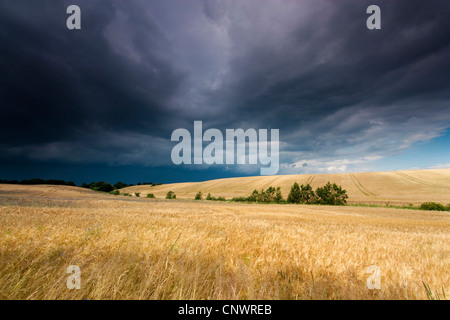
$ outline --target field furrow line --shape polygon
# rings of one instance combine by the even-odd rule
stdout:
[[[367,196],[371,197],[375,197],[376,195],[377,194],[373,193],[363,186],[362,184],[358,179],[355,174],[350,174],[351,179],[360,192]]]
[[[432,183],[425,181],[415,177],[409,175],[401,172],[392,172],[404,178],[409,179],[409,180],[426,186],[442,189],[450,189],[450,187],[445,186]]]
[[[280,179],[279,175],[278,177],[277,177],[273,179],[269,182],[265,184],[262,188],[263,189],[265,189],[270,186],[273,186],[274,182]]]
[[[315,176],[311,175],[308,179],[306,184],[311,184],[314,179]]]

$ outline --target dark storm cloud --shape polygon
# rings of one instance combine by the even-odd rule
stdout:
[[[227,75],[223,77],[221,89],[211,91],[211,103],[218,102],[232,110],[224,121],[228,123],[246,123],[250,126],[280,128],[285,162],[296,162],[306,157],[323,159],[322,163],[336,159],[359,164],[360,160],[346,160],[364,155],[373,159],[396,153],[418,141],[426,141],[441,134],[450,124],[449,88],[450,64],[447,57],[450,53],[450,34],[449,5],[443,1],[303,1],[295,2],[279,1],[287,6],[277,6],[272,2],[257,7],[256,1],[244,1],[245,5],[230,9],[227,18],[208,15],[211,19],[229,22],[229,40],[231,51],[238,53],[231,58]],[[372,31],[365,27],[367,16],[364,11],[371,4],[378,4],[382,9],[382,30]],[[212,12],[209,1],[206,12]]]
[[[102,145],[114,152],[114,141],[106,141],[114,132],[118,135],[129,132],[157,137],[166,134],[166,122],[170,117],[168,102],[177,90],[183,78],[183,73],[171,59],[171,45],[150,11],[143,10],[141,4],[127,5],[120,1],[77,1],[82,9],[82,31],[68,31],[65,22],[68,16],[65,11],[69,3],[49,1],[2,1],[0,5],[0,66],[2,73],[0,81],[0,99],[2,114],[0,118],[0,144],[11,154],[21,155],[21,150],[42,152],[34,156],[43,158],[50,153],[66,154],[67,158],[77,157],[88,158],[89,154],[74,155],[73,151],[86,151],[90,148],[99,149]]]
[[[235,113],[236,117],[270,119],[274,126],[286,128],[298,127],[299,121],[318,119],[345,108],[362,104],[380,108],[407,100],[422,102],[418,99],[443,100],[448,96],[449,64],[446,59],[450,48],[450,24],[444,3],[440,2],[441,6],[428,2],[421,2],[417,5],[410,1],[392,5],[393,1],[379,4],[383,7],[383,30],[371,31],[364,27],[367,15],[362,14],[369,3],[365,1],[351,2],[340,1],[327,4],[323,13],[312,11],[318,14],[305,21],[299,20],[298,24],[270,35],[270,31],[257,29],[261,26],[272,31],[273,27],[266,19],[261,7],[255,13],[254,29],[247,34],[238,32],[232,35],[232,46],[241,53],[231,60],[229,75],[224,81],[223,91],[218,91],[223,102],[232,97],[229,106],[241,111]],[[271,10],[271,16],[278,16],[280,21],[293,13],[282,10]],[[416,106],[412,106],[410,114],[417,115]],[[289,117],[275,116],[281,113],[289,114]],[[430,112],[422,104],[423,111]],[[236,20],[243,18],[237,15]]]
[[[0,5],[0,102],[2,113],[0,120],[0,145],[3,159],[57,160],[62,162],[153,165],[170,164],[170,132],[179,127],[192,128],[193,120],[203,120],[204,127],[229,128],[280,128],[281,156],[285,172],[305,172],[309,170],[345,170],[352,165],[364,169],[367,162],[396,153],[419,141],[426,141],[439,135],[449,126],[450,108],[448,101],[450,77],[450,5],[445,1],[325,1],[198,0],[134,1],[76,1],[82,9],[82,31],[68,31],[65,26],[67,2],[55,4],[51,1],[2,1]],[[382,8],[382,30],[366,29],[366,8],[373,3]]]

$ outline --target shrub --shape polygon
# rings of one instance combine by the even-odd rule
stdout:
[[[225,201],[227,200],[223,197],[217,197],[217,198],[210,195],[212,194],[208,193],[208,196],[207,194],[206,200],[215,201]],[[235,198],[239,200],[233,200],[236,201],[247,201],[247,198]]]
[[[173,191],[169,191],[166,196],[166,199],[176,199],[176,196],[174,192]]]
[[[195,198],[193,199],[198,200],[202,200],[202,195],[203,195],[201,191],[199,191],[195,196]]]
[[[116,195],[120,195],[120,191],[118,190],[113,190],[115,191],[111,191],[110,194]]]
[[[234,197],[233,196],[232,201],[237,202],[248,202],[250,197]]]
[[[426,203],[422,203],[419,207],[420,210],[440,211],[446,211],[446,209],[442,204],[434,202],[424,202]]]
[[[146,197],[149,198],[155,198],[154,194],[150,193],[149,194],[148,193]]]
[[[136,192],[135,195],[136,197],[140,197],[140,193]]]
[[[128,193],[124,193],[121,195],[126,196],[130,196],[132,195]]]
[[[329,182],[324,186],[316,189],[316,198],[314,202],[315,203],[331,205],[342,205],[346,204],[346,200],[348,197],[345,190],[341,188],[343,187],[338,186],[334,183],[333,185]]]

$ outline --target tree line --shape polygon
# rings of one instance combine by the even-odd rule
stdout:
[[[68,181],[53,179],[48,179],[32,178],[34,179],[22,180],[8,180],[0,179],[0,184],[7,184],[30,185],[56,185],[75,186],[79,186],[72,181]],[[102,181],[87,183],[83,181],[81,187],[91,189],[97,191],[110,192],[119,189],[134,186],[136,184],[127,184],[119,181],[115,185],[104,181]],[[144,183],[139,182],[136,185],[146,185],[155,186],[162,185],[162,183],[142,182]]]
[[[32,178],[34,179],[22,180],[4,180],[0,179],[0,184],[8,184],[29,185],[37,185],[41,184],[52,185],[60,185],[73,186],[77,186],[74,182],[70,181],[59,180],[53,179],[46,180],[38,178]]]
[[[265,203],[281,203],[304,204],[314,204],[337,205],[346,205],[348,197],[347,191],[337,184],[328,182],[325,186],[319,187],[314,191],[310,184],[302,185],[300,186],[296,181],[292,186],[286,200],[283,199],[281,192],[280,187],[275,188],[271,186],[266,190],[262,189],[262,191],[254,190],[250,196],[246,197],[236,197],[232,199],[233,201]]]
[[[280,187],[276,187],[271,186],[266,189],[259,190],[254,190],[248,197],[234,197],[230,201],[239,202],[266,203],[281,203],[304,204],[314,204],[337,205],[346,205],[348,197],[347,191],[337,184],[328,182],[325,186],[319,187],[314,191],[310,184],[302,185],[300,186],[296,181],[291,188],[287,199],[283,199]],[[209,192],[205,200],[222,201],[226,201],[226,199],[222,197],[212,197]],[[195,195],[194,200],[203,200],[203,193],[200,191]],[[166,197],[168,200],[174,197]],[[172,196],[174,194],[171,190]]]
[[[116,190],[128,187],[135,186],[134,184],[127,184],[122,182],[118,182],[114,185],[110,183],[103,181],[100,181],[96,182],[86,183],[84,182],[81,186],[82,188],[86,188],[91,189],[95,191],[108,192],[112,192]],[[146,183],[139,183],[136,185],[144,185],[155,186],[162,185],[162,183],[153,183],[150,182]]]

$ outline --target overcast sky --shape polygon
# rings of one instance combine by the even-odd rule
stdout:
[[[260,166],[227,165],[219,166],[174,166],[169,155],[175,143],[170,141],[172,131],[181,127],[192,131],[194,120],[201,120],[205,129],[280,129],[280,174],[372,171],[417,168],[450,167],[450,39],[450,2],[445,0],[412,1],[277,0],[157,0],[103,1],[1,0],[0,6],[0,179],[59,178],[78,182],[98,180],[134,182],[141,181],[163,182],[194,181],[232,176],[258,175]],[[366,9],[371,3],[381,7],[381,30],[368,30]],[[66,8],[74,3],[81,8],[81,30],[68,30]]]

